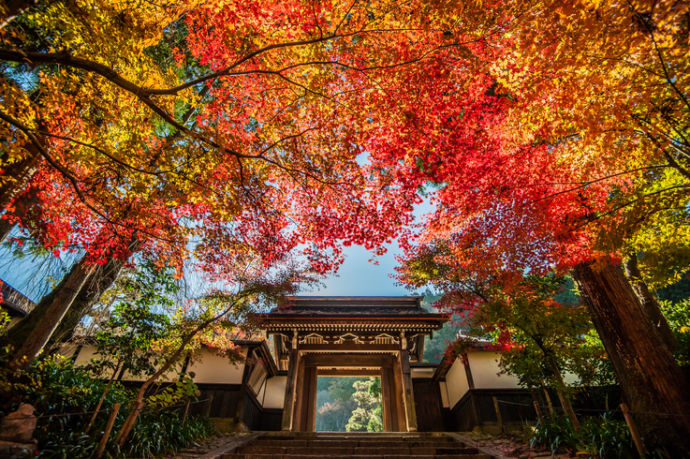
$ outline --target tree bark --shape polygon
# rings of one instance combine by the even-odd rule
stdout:
[[[661,311],[658,301],[649,289],[642,277],[638,264],[638,259],[636,253],[632,253],[624,260],[623,265],[625,274],[639,300],[644,312],[670,351],[676,350],[678,343],[665,317]]]
[[[89,274],[85,278],[80,289],[60,317],[52,315],[50,320],[59,320],[55,324],[51,324],[52,329],[45,346],[53,350],[65,340],[70,338],[75,328],[81,319],[102,294],[117,278],[125,262],[111,256],[104,265],[93,267],[87,264],[85,259],[79,261],[53,291],[41,300],[33,309],[30,314],[10,329],[0,344],[9,344],[18,349],[32,334],[40,332],[36,330],[41,321],[47,321],[46,316],[51,314],[48,305],[57,297],[64,298],[61,292],[65,287],[66,280],[74,274],[79,276],[88,270]],[[129,247],[131,253],[139,247],[140,241],[134,240]]]
[[[64,342],[70,339],[82,318],[86,315],[101,296],[116,280],[119,276],[121,272],[125,262],[119,259],[111,257],[104,265],[98,266],[83,287],[51,337],[47,345],[47,349],[55,350]]]
[[[11,365],[17,368],[26,369],[47,343],[55,329],[71,305],[86,281],[93,271],[93,267],[80,261],[60,283],[57,288],[42,300],[35,308],[41,311],[40,317],[36,321],[24,340],[20,342],[14,341],[16,350]],[[12,327],[12,332],[17,327]]]
[[[622,389],[647,440],[683,447],[690,451],[690,438],[687,434],[690,430],[690,392],[687,382],[669,350],[644,312],[637,297],[624,275],[621,267],[608,263],[598,268],[590,264],[581,264],[575,267],[573,274],[583,299],[590,311],[592,319],[612,363]]]

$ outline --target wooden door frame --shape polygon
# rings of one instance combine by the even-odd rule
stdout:
[[[414,410],[410,413],[409,406],[414,401],[407,398],[404,369],[405,365],[401,361],[404,357],[401,352],[388,352],[365,354],[339,352],[317,353],[299,350],[296,356],[297,365],[292,366],[295,376],[292,380],[295,389],[286,388],[286,394],[294,393],[293,412],[284,414],[284,430],[307,431],[315,431],[317,376],[377,376],[381,378],[382,394],[382,408],[384,431],[393,432],[416,430],[416,419],[407,419],[410,414],[414,415]],[[291,414],[292,420],[288,421],[286,416]],[[285,429],[288,423],[292,428]],[[286,407],[290,403],[286,399]]]

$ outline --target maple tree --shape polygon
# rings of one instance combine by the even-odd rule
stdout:
[[[652,271],[644,263],[687,246],[688,172],[687,5],[672,1],[597,2],[501,1],[485,5],[438,2],[291,2],[160,3],[151,12],[148,2],[59,1],[43,3],[10,21],[1,31],[0,58],[3,62],[1,135],[7,145],[0,202],[8,211],[2,217],[17,220],[49,249],[80,247],[88,255],[53,300],[60,306],[43,330],[54,327],[100,263],[126,260],[133,251],[180,268],[191,248],[213,279],[223,278],[247,257],[259,256],[267,266],[298,248],[320,273],[335,267],[342,256],[340,244],[361,244],[378,251],[409,219],[420,188],[426,187],[437,209],[421,228],[402,237],[413,257],[415,246],[445,245],[442,261],[450,273],[465,269],[481,280],[500,273],[506,289],[514,287],[523,272],[573,271],[634,410],[676,413],[668,436],[690,429],[686,386],[662,338],[649,319],[657,305],[640,302],[617,262],[627,254],[643,251],[641,273]],[[33,211],[16,213],[19,191],[28,188]],[[672,259],[673,279],[685,269],[680,256]]]
[[[418,261],[417,255],[433,253],[428,281],[457,280],[460,272],[472,272],[471,279],[490,279],[497,274],[509,292],[525,272],[572,271],[628,397],[649,431],[680,442],[689,425],[686,384],[658,327],[659,307],[636,296],[618,263],[622,257],[648,248],[652,254],[687,244],[687,151],[684,143],[688,106],[682,74],[687,65],[685,7],[671,1],[653,7],[641,1],[625,5],[612,2],[563,5],[559,2],[498,2],[478,8],[468,5],[456,15],[458,21],[484,16],[483,41],[447,49],[444,55],[408,68],[404,78],[387,88],[405,116],[380,127],[365,144],[375,162],[408,186],[424,187],[437,208],[408,240],[416,243],[403,258],[403,273]],[[654,413],[674,413],[674,429],[668,429]],[[445,302],[462,308],[450,284]],[[687,269],[680,259],[675,276]],[[643,370],[631,362],[644,361]]]
[[[396,44],[408,41],[397,15],[405,13],[383,2],[374,16],[371,8],[325,5],[321,12],[303,2],[281,3],[294,23],[286,23],[274,14],[275,5],[264,4],[245,15],[227,17],[238,6],[234,3],[195,9],[193,4],[164,3],[157,6],[157,15],[147,15],[148,3],[108,2],[108,7],[98,7],[95,2],[53,2],[17,18],[5,34],[0,57],[6,64],[5,93],[18,102],[3,114],[5,134],[13,148],[4,160],[9,165],[40,157],[40,165],[31,176],[29,192],[36,210],[15,215],[11,204],[3,218],[17,220],[50,250],[78,247],[88,255],[63,282],[64,289],[80,292],[86,282],[107,286],[114,276],[133,251],[180,267],[187,254],[187,239],[199,236],[196,252],[209,271],[219,276],[244,250],[262,254],[266,265],[303,243],[303,253],[323,272],[341,260],[339,241],[380,248],[396,227],[406,222],[414,197],[396,193],[390,180],[356,162],[361,149],[353,140],[357,125],[370,119],[364,112],[338,111],[343,102],[323,103],[341,92],[347,64],[337,64],[334,59],[364,60],[367,56],[384,56],[391,69],[404,57],[370,51],[364,44],[366,34],[387,36],[375,43],[390,50],[390,37],[399,34]],[[159,25],[174,20],[171,30],[189,29],[185,40],[153,46],[166,33]],[[58,322],[76,295],[54,294],[55,313],[46,323]],[[17,85],[17,75],[28,73],[39,79],[29,92]],[[5,178],[13,192],[24,183],[10,174]],[[103,289],[98,287],[80,303],[89,303]],[[209,33],[225,35],[225,41],[209,37]],[[93,264],[115,265],[102,271]],[[172,63],[172,57],[185,62],[183,66]],[[201,76],[194,75],[207,67],[212,69]],[[39,347],[47,336],[33,340]],[[42,69],[35,73],[27,62]],[[66,37],[59,31],[71,29]]]

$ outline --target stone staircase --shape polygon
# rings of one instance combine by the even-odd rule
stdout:
[[[453,458],[472,459],[492,459],[492,456],[482,453],[476,448],[468,447],[450,436],[439,433],[312,433],[265,432],[245,445],[236,448],[221,455],[221,459],[290,459],[297,458],[342,459],[346,458],[369,459],[379,458],[392,459],[401,459],[406,458],[424,459],[437,457],[449,459]]]

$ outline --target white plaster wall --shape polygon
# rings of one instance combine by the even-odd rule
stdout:
[[[188,371],[193,371],[195,374],[194,381],[198,383],[241,384],[244,368],[244,362],[233,363],[226,357],[219,355],[214,351],[204,348],[196,352],[188,367]],[[92,358],[96,357],[96,347],[92,345],[83,345],[75,361],[75,365],[85,365],[89,363]],[[168,382],[172,382],[177,381],[183,361],[182,360],[170,370],[160,377],[159,381]],[[121,378],[125,381],[142,381],[143,377],[135,377],[126,371]],[[62,354],[73,353],[72,349],[61,350]],[[246,349],[242,351],[242,355],[246,355]],[[104,376],[110,377],[110,373]]]
[[[76,366],[85,365],[89,363],[92,358],[96,357],[95,350],[96,352],[96,347],[92,345],[83,345],[81,349],[74,362]],[[67,355],[67,350],[63,351],[61,348],[61,352],[63,355]]]
[[[282,409],[284,404],[285,391],[287,380],[287,376],[275,376],[268,379],[266,385],[265,394],[263,398],[263,408],[275,408]]]
[[[432,378],[435,371],[435,368],[411,368],[411,378],[415,379],[417,378],[421,379],[428,378]]]
[[[457,358],[448,371],[446,375],[447,398],[450,409],[455,406],[455,405],[469,389],[469,385],[467,379],[465,369],[461,358]]]
[[[68,358],[73,357],[75,352],[79,349],[79,345],[72,343],[63,343],[59,348],[58,353]]]
[[[227,357],[218,354],[214,351],[203,349],[195,353],[187,369],[187,370],[195,373],[194,380],[195,383],[235,384],[241,384],[244,370],[244,361],[234,363]]]
[[[475,388],[482,389],[519,388],[518,378],[508,374],[497,374],[501,371],[498,364],[500,355],[496,352],[480,351],[475,352],[468,352],[468,359]]]
[[[446,381],[439,381],[439,385],[441,397],[442,405],[443,408],[450,408],[447,385]]]

